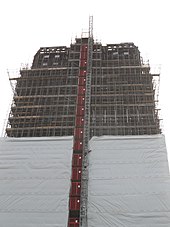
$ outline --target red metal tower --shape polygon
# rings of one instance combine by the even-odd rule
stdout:
[[[88,154],[89,148],[88,144],[90,135],[90,129],[89,131],[90,123],[90,111],[91,89],[91,76],[92,62],[93,40],[93,17],[89,17],[89,33],[88,38],[82,38],[81,42],[79,67],[78,84],[77,100],[76,109],[76,117],[74,133],[73,155],[72,160],[72,170],[71,185],[69,201],[69,215],[68,226],[71,227],[87,226],[87,208],[88,186]]]

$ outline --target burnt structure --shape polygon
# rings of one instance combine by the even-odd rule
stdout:
[[[157,134],[161,133],[159,122],[158,111],[155,104],[155,91],[153,87],[153,78],[160,75],[150,74],[150,66],[143,63],[137,46],[132,43],[109,44],[105,46],[98,42],[93,42],[92,65],[91,87],[90,136],[113,135],[144,135]],[[81,66],[80,54],[82,45],[88,42],[88,38],[78,38],[68,47],[64,46],[40,48],[34,57],[33,63],[31,69],[21,69],[19,78],[11,78],[10,81],[16,81],[16,86],[6,131],[7,136],[12,137],[63,136],[73,135],[75,125],[77,96],[78,92],[78,78],[81,70],[86,70],[86,62]]]

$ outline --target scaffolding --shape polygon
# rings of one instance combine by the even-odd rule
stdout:
[[[81,200],[81,194],[82,188],[83,176],[84,154],[84,145],[85,129],[86,109],[85,111],[86,103],[86,94],[87,72],[87,64],[88,42],[88,38],[86,39],[82,38],[84,39],[81,39],[80,48],[80,61],[78,79],[78,86],[76,108],[75,124],[74,135],[73,150],[72,165],[72,169],[71,186],[69,200],[69,212],[68,227],[75,226],[80,226],[80,210],[82,205]],[[81,159],[81,163],[77,160]]]
[[[93,17],[90,17],[89,24],[89,36],[86,38],[81,37],[81,42],[79,42],[80,48],[80,59],[79,66],[77,99],[76,106],[76,110],[74,136],[72,164],[72,169],[71,186],[69,200],[69,210],[68,227],[77,226],[87,227],[87,211],[88,189],[88,154],[89,150],[90,128],[90,115],[91,87],[92,65],[93,41],[92,31],[93,27]]]
[[[131,43],[109,44],[104,46],[99,42],[93,42],[92,59],[91,92],[90,109],[90,136],[113,135],[148,135],[161,133],[158,107],[157,103],[158,97],[159,73],[155,74],[150,72],[150,68],[149,63],[145,64],[141,58],[138,47]],[[76,38],[74,43],[68,47],[64,46],[52,47],[41,47],[34,57],[33,63],[30,69],[26,68],[20,69],[20,77],[10,78],[11,83],[16,82],[13,100],[6,130],[6,135],[10,137],[59,136],[74,135],[76,112],[76,108],[78,89],[78,80],[80,61],[81,46],[82,42],[87,43],[87,38]]]
[[[87,227],[87,217],[88,197],[88,165],[89,163],[88,156],[90,148],[89,146],[90,134],[90,122],[91,108],[90,110],[91,104],[91,89],[92,71],[92,67],[93,47],[93,17],[89,17],[89,31],[88,42],[87,61],[87,73],[85,81],[86,81],[85,104],[84,124],[83,144],[83,154],[82,167],[81,186],[81,197],[80,216],[80,226],[85,227]]]

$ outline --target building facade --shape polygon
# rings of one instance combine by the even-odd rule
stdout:
[[[91,95],[90,136],[113,135],[144,135],[157,134],[161,133],[159,123],[158,111],[156,108],[155,91],[153,87],[153,77],[158,76],[150,73],[150,66],[143,63],[138,47],[131,43],[109,44],[105,46],[98,42],[93,42],[92,64]],[[88,43],[88,38],[78,38],[69,47],[63,46],[40,48],[34,57],[33,63],[31,69],[21,69],[19,78],[11,78],[11,80],[17,82],[7,126],[6,131],[7,136],[12,137],[62,136],[73,135],[74,133],[78,87],[78,76],[81,70],[86,70],[86,60],[83,66],[81,65],[80,54],[82,45]]]

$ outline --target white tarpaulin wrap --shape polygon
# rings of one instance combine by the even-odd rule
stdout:
[[[89,187],[88,196],[88,227],[170,227],[170,179],[168,167],[167,154],[163,135],[155,135],[151,136],[133,136],[115,137],[111,136],[95,137],[91,139],[91,151],[89,155]]]
[[[130,136],[118,137],[111,136],[95,137],[90,141],[91,151],[89,154],[89,170],[88,227],[170,227],[170,181],[165,143],[163,134],[153,136]],[[45,137],[43,138],[21,138],[17,139],[3,138],[0,141],[0,227],[67,227],[68,215],[68,207],[70,184],[71,169],[72,149],[72,137]]]
[[[68,219],[68,205],[70,184],[72,149],[72,137],[58,137],[53,138],[49,137],[50,138],[25,138],[15,139],[1,138],[0,143],[0,227],[66,227]]]

